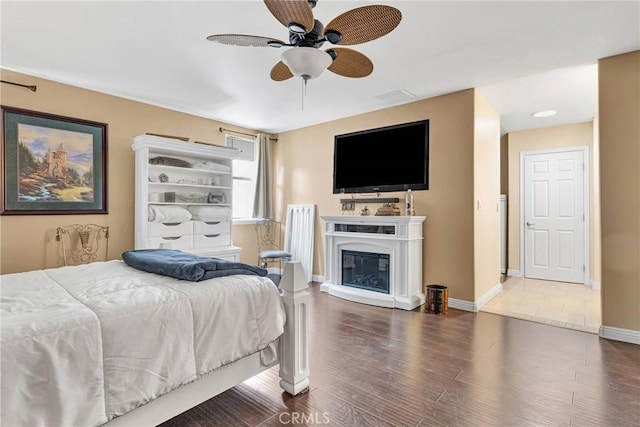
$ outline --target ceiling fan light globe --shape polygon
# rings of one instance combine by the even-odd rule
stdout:
[[[326,68],[330,66],[333,60],[330,55],[323,51],[315,48],[307,47],[296,47],[287,50],[281,54],[281,61],[287,66],[293,75],[298,76],[309,76],[304,80],[318,77]]]

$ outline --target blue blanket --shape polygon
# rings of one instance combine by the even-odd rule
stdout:
[[[143,249],[123,252],[122,258],[125,263],[134,268],[144,271],[159,274],[190,281],[198,281],[232,275],[248,275],[267,276],[267,270],[250,265],[214,258],[207,258],[183,252],[178,250],[164,249]]]

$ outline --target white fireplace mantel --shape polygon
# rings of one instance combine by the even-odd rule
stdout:
[[[411,310],[425,303],[425,298],[422,288],[422,249],[423,243],[422,226],[426,216],[321,216],[325,223],[325,282],[321,284],[321,291],[347,300],[384,307]],[[389,294],[342,285],[342,250],[369,252],[374,253],[389,254]]]

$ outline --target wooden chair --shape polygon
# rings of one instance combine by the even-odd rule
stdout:
[[[107,259],[108,253],[109,227],[95,224],[73,224],[65,226],[58,227],[56,231],[56,241],[60,242],[61,246],[64,265],[74,265],[85,264],[97,261],[103,261]]]
[[[280,222],[272,220],[266,220],[255,225],[257,234],[258,252],[258,263],[261,268],[268,268],[269,264],[279,263],[280,270],[282,271],[284,262],[291,260],[292,254],[282,249],[282,227]]]

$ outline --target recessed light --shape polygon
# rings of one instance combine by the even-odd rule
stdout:
[[[541,110],[543,111],[539,111],[532,114],[532,116],[537,118],[548,117],[558,114],[556,110]]]

